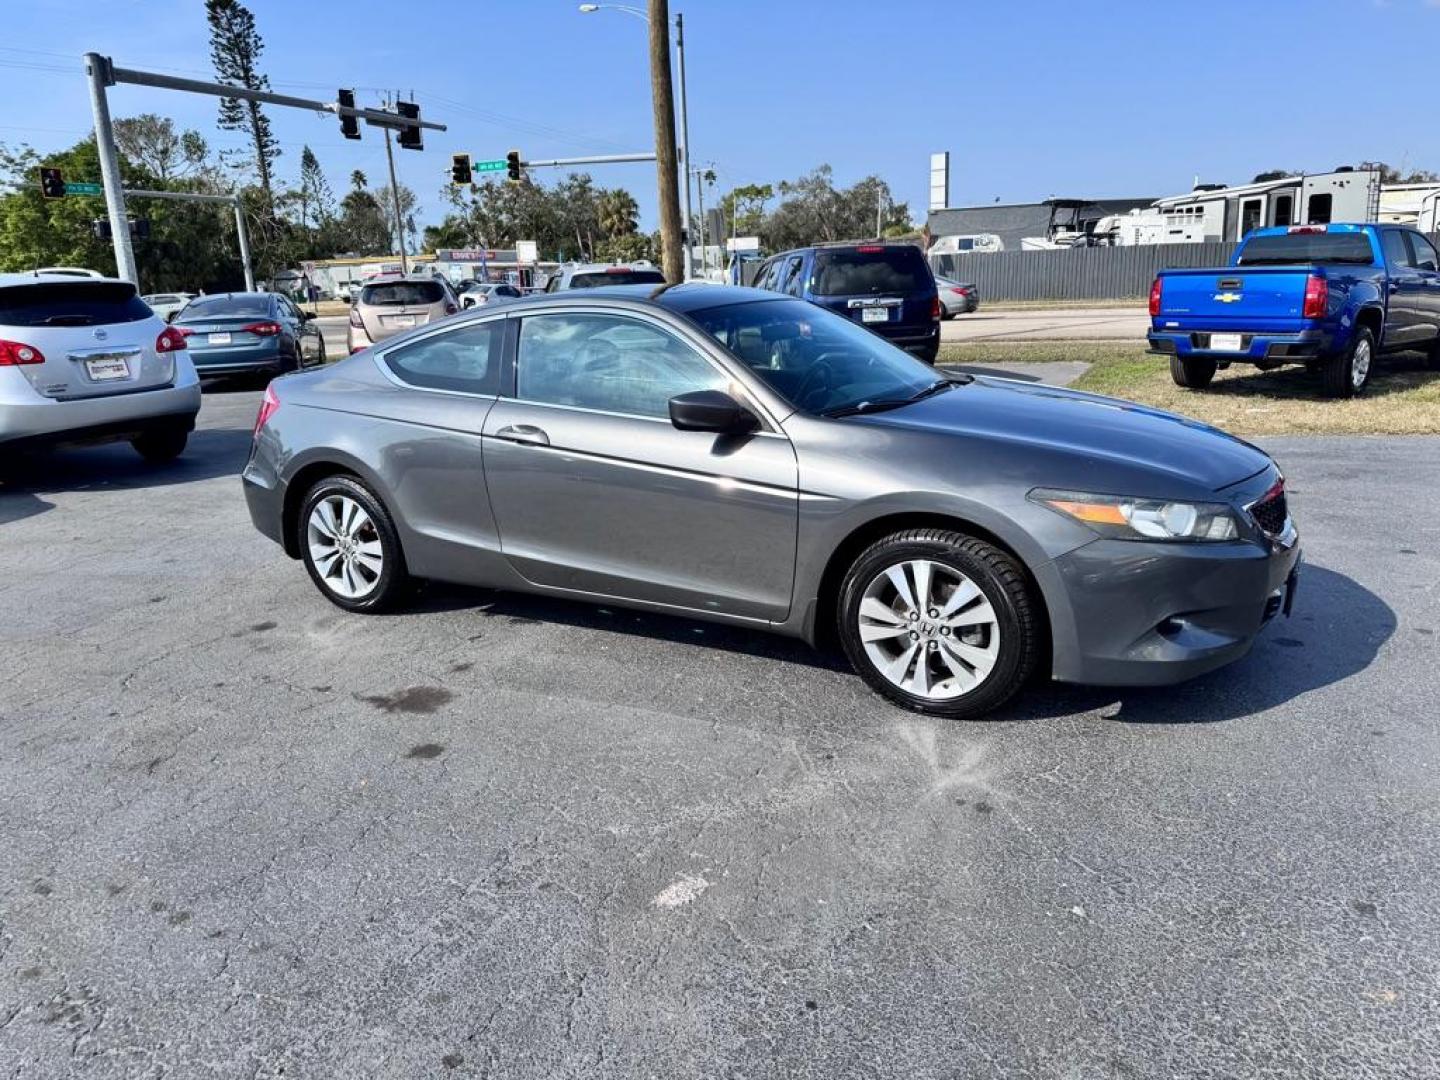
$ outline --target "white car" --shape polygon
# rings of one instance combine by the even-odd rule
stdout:
[[[127,440],[148,461],[172,460],[183,451],[201,404],[200,384],[182,333],[153,313],[130,282],[111,279],[27,273],[0,275],[0,455],[29,447],[79,444]]]
[[[56,266],[36,269],[35,274],[98,279],[103,279],[104,275],[92,269],[77,267]]]
[[[149,294],[141,298],[152,310],[157,315],[169,322],[196,295],[191,293],[180,292],[172,293]]]

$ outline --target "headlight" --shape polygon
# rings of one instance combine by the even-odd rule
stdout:
[[[1239,527],[1232,508],[1226,503],[1171,501],[1048,489],[1034,489],[1028,495],[1031,500],[1083,523],[1102,535],[1121,539],[1149,541],[1214,542],[1234,540],[1239,536]]]

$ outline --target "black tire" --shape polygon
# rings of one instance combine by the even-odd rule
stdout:
[[[1025,685],[1039,664],[1044,634],[1037,606],[1030,593],[1023,570],[1012,556],[988,543],[959,532],[940,529],[914,529],[890,534],[869,547],[854,561],[842,584],[837,609],[838,637],[851,666],[877,693],[912,711],[954,719],[978,719],[998,708]],[[999,642],[994,666],[977,686],[952,698],[928,698],[907,691],[882,674],[870,657],[860,636],[860,608],[867,586],[889,568],[916,559],[944,564],[970,580],[993,608]]]
[[[360,613],[377,613],[393,609],[411,593],[411,583],[398,536],[391,517],[380,499],[366,486],[352,476],[338,475],[320,480],[307,491],[295,524],[297,547],[314,584],[324,596],[337,606],[348,611]],[[308,537],[310,519],[318,503],[333,496],[339,496],[353,500],[362,507],[373,525],[374,538],[381,544],[382,565],[377,579],[363,596],[347,597],[337,590],[318,568]]]
[[[935,365],[938,355],[940,343],[938,339],[932,344],[920,347],[912,354],[931,366]]]
[[[1369,382],[1374,366],[1375,348],[1373,335],[1368,328],[1358,327],[1355,331],[1350,346],[1343,352],[1326,360],[1321,367],[1322,388],[1326,396],[1340,399],[1355,397],[1362,393]],[[1363,364],[1363,371],[1357,370],[1357,363]],[[1363,348],[1364,360],[1359,360]]]
[[[140,435],[131,440],[132,447],[148,462],[154,464],[162,464],[175,460],[184,450],[188,441],[189,430],[178,428],[157,428]]]
[[[325,366],[327,362],[327,357],[326,348],[323,336],[321,336],[318,343],[319,347],[314,366],[319,367]]]
[[[1205,388],[1211,383],[1217,370],[1217,362],[1211,358],[1191,356],[1187,357],[1174,356],[1170,357],[1170,370],[1173,382],[1178,386],[1195,389]]]
[[[1428,351],[1426,357],[1426,366],[1429,370],[1440,371],[1440,337],[1437,337]]]

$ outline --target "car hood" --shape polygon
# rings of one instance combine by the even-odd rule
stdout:
[[[1111,461],[1160,469],[1217,491],[1266,469],[1271,460],[1263,450],[1207,424],[1131,402],[1035,383],[979,376],[972,382],[904,407],[861,417],[864,424],[1031,444],[1099,461]]]

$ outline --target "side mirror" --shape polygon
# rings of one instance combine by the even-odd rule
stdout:
[[[758,418],[727,393],[717,390],[701,390],[678,395],[668,401],[671,423],[679,430],[709,432],[721,434],[742,434],[755,430],[759,425]]]

